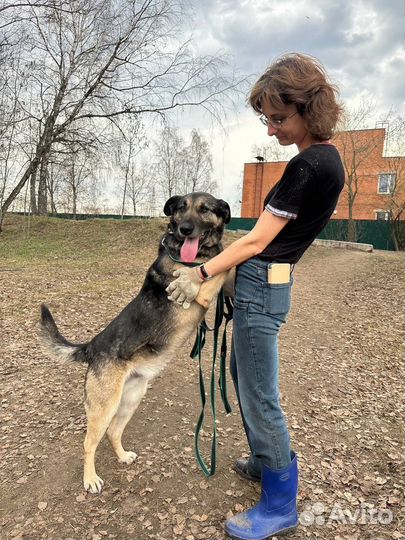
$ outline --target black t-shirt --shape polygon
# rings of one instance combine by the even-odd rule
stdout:
[[[290,160],[281,178],[266,196],[264,203],[264,209],[280,217],[285,217],[290,220],[280,232],[258,257],[269,261],[295,263],[299,260],[305,251],[328,222],[336,206],[340,192],[343,188],[345,175],[340,156],[335,146],[331,144],[320,143],[312,145]]]

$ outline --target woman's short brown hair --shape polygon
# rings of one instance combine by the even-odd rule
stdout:
[[[254,85],[249,96],[249,103],[257,113],[262,113],[262,103],[266,102],[278,111],[288,104],[295,104],[300,115],[306,120],[309,132],[316,138],[320,140],[327,140],[331,138],[344,108],[337,102],[338,88],[330,82],[324,68],[318,59],[310,56],[298,53],[288,53],[275,60]]]

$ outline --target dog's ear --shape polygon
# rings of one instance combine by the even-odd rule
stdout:
[[[173,213],[175,207],[179,201],[182,197],[180,196],[175,195],[175,196],[170,197],[165,204],[163,211],[166,216],[171,216]]]
[[[216,213],[224,219],[224,223],[226,224],[230,222],[231,216],[231,212],[229,204],[225,201],[221,199],[218,199],[217,202],[216,209]]]

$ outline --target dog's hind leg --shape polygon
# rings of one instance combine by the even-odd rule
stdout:
[[[119,407],[108,428],[107,435],[114,450],[120,462],[129,464],[133,462],[137,456],[135,452],[123,450],[122,441],[122,436],[124,429],[136,410],[147,390],[147,379],[140,375],[135,375],[128,379],[125,383]]]
[[[84,443],[84,470],[83,481],[85,490],[94,493],[100,493],[104,482],[96,473],[95,466],[95,454],[97,447],[118,409],[125,380],[125,373],[121,370],[112,368],[104,368],[101,374],[89,370],[86,382],[86,397],[85,406],[87,417],[87,431]]]

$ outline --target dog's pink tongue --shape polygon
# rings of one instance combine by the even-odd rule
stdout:
[[[181,260],[184,262],[193,262],[196,258],[198,252],[199,242],[199,237],[191,238],[186,237],[181,248],[180,252]]]

